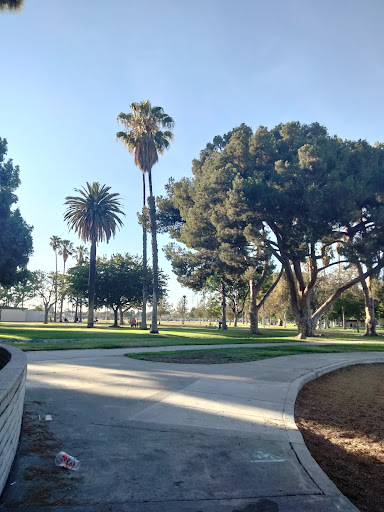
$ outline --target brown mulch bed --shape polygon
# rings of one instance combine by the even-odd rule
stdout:
[[[340,490],[362,512],[384,512],[384,364],[368,364],[348,367],[328,374],[306,384],[300,392],[296,402],[295,415],[296,422],[312,455],[325,472]]]

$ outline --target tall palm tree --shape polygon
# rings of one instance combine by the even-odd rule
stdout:
[[[139,167],[143,174],[143,216],[144,220],[143,229],[143,312],[146,305],[146,242],[145,209],[146,205],[145,180],[145,174],[148,173],[149,192],[148,203],[152,245],[153,287],[153,303],[151,329],[150,333],[158,333],[157,322],[158,278],[158,256],[156,222],[156,210],[152,187],[152,167],[158,160],[158,155],[163,154],[164,150],[169,148],[170,144],[173,140],[172,130],[174,126],[174,120],[158,106],[152,106],[149,100],[145,100],[139,103],[135,102],[130,105],[132,112],[127,114],[121,112],[117,119],[118,123],[122,124],[125,130],[117,133],[116,137],[124,142],[125,146],[134,157],[134,164]]]
[[[89,251],[87,247],[83,245],[80,245],[73,249],[73,255],[75,256],[78,265],[82,265],[85,261],[87,258],[89,254]]]
[[[65,282],[65,268],[68,258],[73,252],[73,243],[68,240],[61,240],[60,244],[59,253],[63,258],[63,285]],[[63,320],[63,306],[65,295],[65,287],[63,287],[61,296],[60,309],[60,320],[58,321],[62,322]]]
[[[73,229],[83,241],[91,243],[90,256],[90,263],[88,287],[88,298],[89,302],[88,315],[88,328],[94,327],[94,309],[95,289],[96,267],[96,249],[97,243],[105,240],[108,243],[111,237],[115,235],[116,228],[120,227],[124,224],[118,215],[125,215],[120,208],[121,207],[120,196],[118,193],[109,193],[110,187],[95,182],[91,184],[87,182],[86,186],[81,189],[75,189],[81,196],[67,196],[65,203],[68,207],[64,215],[64,219],[67,223],[70,229]]]
[[[73,243],[68,240],[61,240],[60,248],[59,249],[59,253],[63,258],[63,273],[65,276],[65,267],[69,256],[72,255],[74,250]]]
[[[56,236],[52,236],[50,239],[50,245],[54,251],[55,253],[55,296],[54,317],[54,322],[56,322],[57,318],[57,295],[58,295],[57,291],[58,285],[58,274],[57,257],[57,253],[60,248],[61,244],[61,240],[60,237]]]

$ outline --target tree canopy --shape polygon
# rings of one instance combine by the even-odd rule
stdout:
[[[4,10],[14,11],[21,10],[22,7],[24,3],[24,0],[0,0],[0,11],[6,11]]]
[[[7,286],[17,283],[21,275],[19,271],[25,268],[33,251],[32,237],[31,233],[33,228],[24,221],[18,208],[12,209],[18,199],[14,192],[20,184],[19,171],[19,167],[13,165],[12,159],[6,159],[7,151],[7,140],[0,138],[0,222],[1,226],[0,235],[0,284]]]
[[[141,260],[136,256],[132,256],[127,253],[125,254],[117,254],[110,257],[97,258],[96,265],[96,277],[95,296],[94,303],[96,308],[106,306],[112,309],[115,314],[115,326],[117,326],[117,314],[119,310],[122,313],[132,308],[141,309],[142,305],[142,284],[143,276],[142,269],[143,265]],[[69,292],[72,297],[77,298],[87,298],[89,262],[81,264],[69,269]],[[166,294],[166,277],[160,270],[159,281],[159,294],[161,298]],[[148,276],[146,282],[150,282],[152,275],[152,269],[147,267]],[[151,290],[147,290],[147,295],[150,301],[152,300]]]
[[[173,237],[196,251],[214,248],[219,257],[235,267],[248,259],[253,250],[269,258],[271,253],[284,270],[290,294],[290,308],[302,336],[313,335],[315,322],[338,296],[358,282],[377,271],[384,265],[382,250],[384,239],[384,153],[382,145],[373,146],[364,141],[348,141],[329,135],[325,127],[315,123],[309,125],[293,122],[279,125],[270,130],[261,126],[254,132],[244,124],[221,137],[215,137],[192,163],[193,178],[168,183],[167,196],[157,199],[160,210],[158,221],[169,228]],[[364,271],[361,275],[334,287],[316,310],[312,310],[312,294],[320,275],[334,264],[338,252],[344,263],[360,262]]]

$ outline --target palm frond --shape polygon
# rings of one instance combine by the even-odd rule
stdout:
[[[93,242],[108,241],[115,233],[117,228],[124,224],[118,215],[125,215],[121,208],[120,196],[116,193],[109,193],[110,188],[105,185],[102,186],[97,182],[91,184],[87,182],[85,187],[75,190],[81,196],[67,196],[65,203],[68,207],[64,215],[64,219],[67,223],[70,229],[74,230],[84,242],[95,241]]]
[[[173,128],[174,122],[172,118],[163,111],[162,107],[156,106],[152,107],[149,100],[144,100],[139,103],[135,102],[130,105],[132,112],[128,114],[120,113],[117,119],[119,123],[124,127],[124,131],[117,132],[116,139],[122,141],[129,152],[133,154],[135,165],[139,167],[143,172],[150,172],[153,166],[158,160],[158,155],[168,148],[173,139],[173,134],[169,129]],[[167,128],[167,131],[162,132],[160,128]]]

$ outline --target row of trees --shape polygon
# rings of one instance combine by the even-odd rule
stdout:
[[[157,304],[161,296],[159,278],[156,215],[156,209],[152,183],[152,167],[158,160],[158,155],[168,148],[173,138],[172,129],[175,121],[159,107],[152,107],[149,100],[131,104],[132,112],[127,114],[121,113],[118,117],[118,122],[123,125],[124,131],[117,132],[117,139],[122,140],[127,148],[134,156],[134,161],[143,173],[143,206],[140,218],[143,228],[142,309],[142,328],[146,329],[147,282],[147,231],[151,231],[152,245],[152,303],[152,314],[151,333],[157,333]],[[103,241],[108,241],[123,224],[121,217],[124,215],[119,194],[110,192],[110,187],[94,182],[74,191],[80,195],[66,197],[67,209],[63,217],[70,229],[76,232],[83,242],[90,243],[90,258],[87,290],[88,296],[88,327],[93,327],[96,281],[96,246]],[[0,284],[11,285],[23,280],[23,276],[29,256],[32,252],[31,229],[22,219],[19,211],[11,208],[17,199],[13,192],[20,182],[18,166],[14,167],[11,160],[3,161],[7,151],[6,139],[0,139],[0,217],[2,221],[2,232],[0,236]],[[50,244],[55,253],[56,263],[54,278],[55,291],[54,296],[54,320],[57,321],[58,292],[59,282],[65,280],[65,267],[67,259],[73,251],[73,243],[53,235]],[[57,258],[58,254],[62,255],[64,264],[63,273],[59,277]],[[61,293],[60,320],[62,316],[64,295]],[[148,176],[149,196],[146,198],[146,176]],[[13,3],[7,1],[7,7],[11,8]]]
[[[88,286],[90,263],[85,255],[75,266],[69,269],[67,274],[61,274],[58,279],[57,272],[26,271],[24,279],[15,285],[0,287],[0,302],[3,306],[24,307],[26,302],[35,299],[39,300],[45,312],[45,323],[48,323],[48,316],[52,307],[59,301],[62,305],[65,297],[73,304],[75,311],[74,320],[81,319],[82,306],[89,308],[88,293]],[[96,264],[97,270],[96,274],[94,304],[96,310],[104,307],[111,308],[114,313],[114,327],[123,324],[123,314],[132,309],[142,309],[142,288],[143,266],[142,261],[139,257],[126,254],[117,254],[109,258],[97,258]],[[162,299],[166,291],[167,277],[160,271],[159,276],[159,295]],[[152,280],[152,268],[147,267],[147,283]],[[149,302],[152,303],[152,294],[149,288],[147,294]]]
[[[173,139],[172,129],[174,125],[173,119],[158,106],[152,107],[150,101],[146,100],[139,103],[132,103],[130,114],[120,113],[117,120],[123,127],[125,131],[119,131],[116,135],[117,139],[123,141],[125,146],[134,157],[135,165],[139,167],[142,172],[143,180],[143,205],[140,219],[143,226],[143,257],[142,286],[142,329],[147,329],[146,316],[147,294],[147,229],[151,231],[152,247],[152,312],[151,333],[158,333],[157,306],[160,297],[156,215],[156,208],[152,182],[152,167],[158,160],[158,155],[168,148]],[[67,207],[64,218],[70,229],[74,230],[84,242],[91,242],[88,286],[88,327],[93,327],[93,313],[95,305],[96,270],[96,245],[103,240],[107,242],[115,233],[116,229],[122,226],[121,215],[125,215],[121,209],[121,203],[119,194],[109,192],[110,188],[96,182],[80,189],[75,189],[81,196],[67,196],[65,203]],[[149,194],[146,198],[146,176],[148,176]]]
[[[75,248],[73,243],[66,239],[62,239],[55,235],[50,238],[50,244],[55,254],[55,293],[54,316],[54,322],[57,322],[57,312],[58,292],[59,282],[65,281],[66,269],[66,264],[70,256],[74,256],[76,259],[78,264],[81,265],[87,258],[89,254],[88,248],[81,244]],[[58,255],[62,256],[63,264],[63,271],[59,279],[58,266]],[[65,294],[61,294],[59,321],[62,322],[63,308],[63,303],[65,298]]]
[[[364,322],[365,310],[365,302],[363,288],[357,284],[350,288],[334,301],[318,321],[318,328],[327,328],[332,324],[347,328],[351,325],[358,328],[361,321]],[[259,311],[259,322],[262,318],[262,324],[271,323],[275,325],[284,326],[294,321],[290,308],[289,287],[284,275],[268,297]],[[176,318],[184,317],[189,320],[209,321],[209,322],[222,320],[220,293],[212,291],[204,294],[202,299],[193,307],[184,307],[183,300],[179,301],[175,308],[168,311],[167,315]],[[342,268],[323,275],[320,279],[312,298],[313,308],[318,307],[334,286],[335,282],[345,282],[351,273],[351,269]],[[228,294],[228,307],[227,318],[236,326],[239,322],[248,323],[250,306],[249,295],[244,288],[245,295],[244,306],[236,310],[234,300]],[[375,282],[373,295],[375,315],[380,323],[384,323],[384,283],[380,280]]]
[[[166,189],[166,195],[157,199],[159,228],[169,233],[179,243],[167,246],[166,253],[180,282],[194,289],[204,289],[213,275],[220,287],[224,329],[227,289],[235,282],[239,290],[245,282],[249,284],[251,331],[258,332],[257,313],[284,273],[289,293],[291,313],[298,327],[300,337],[313,336],[317,322],[341,295],[358,283],[364,290],[367,334],[375,334],[375,325],[372,292],[372,279],[376,278],[384,264],[383,252],[384,190],[384,146],[380,144],[373,146],[364,141],[351,141],[329,136],[326,129],[317,123],[306,125],[294,122],[279,125],[270,130],[260,126],[255,133],[244,124],[221,137],[215,137],[192,163],[193,178],[184,178],[177,182],[170,180]],[[356,274],[348,276],[345,282],[336,281],[316,307],[313,299],[321,277],[337,264],[347,265],[356,269]]]

